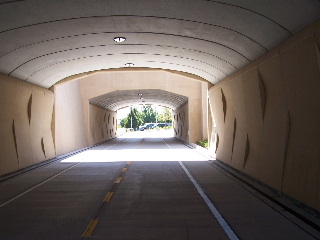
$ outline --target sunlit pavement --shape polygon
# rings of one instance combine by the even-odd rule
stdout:
[[[153,131],[129,132],[118,138],[106,142],[89,150],[17,176],[0,183],[0,240],[39,240],[107,239],[118,240],[186,240],[239,239],[282,239],[309,240],[317,238],[303,230],[299,222],[294,220],[267,200],[243,186],[211,161],[209,156],[180,142],[172,137],[172,130]],[[224,219],[227,224],[221,223],[219,219],[209,208],[203,197],[204,193]],[[234,231],[236,238],[230,238],[225,228],[226,224]],[[195,186],[195,182],[204,190],[201,194]]]
[[[174,134],[174,132],[173,128],[169,129],[154,129],[150,130],[138,131],[128,132],[119,137],[120,138],[172,138]]]
[[[169,130],[157,130],[145,131],[127,132],[118,139],[139,139],[139,145],[133,149],[123,147],[121,144],[110,149],[106,148],[97,149],[95,148],[65,159],[61,162],[105,162],[128,161],[205,161],[210,160],[206,157],[201,155],[195,150],[178,143],[173,145],[172,140],[173,132],[170,128]],[[170,147],[168,143],[170,143]]]

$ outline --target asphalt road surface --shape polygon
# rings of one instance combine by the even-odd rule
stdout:
[[[299,219],[290,216],[255,192],[243,186],[217,166],[212,158],[171,137],[171,131],[146,131],[129,133],[120,138],[114,139],[86,151],[35,169],[0,182],[0,240],[38,240],[108,239],[113,240],[205,240],[234,239],[300,240],[319,239],[317,232],[307,232]]]

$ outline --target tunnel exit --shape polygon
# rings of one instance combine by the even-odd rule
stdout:
[[[153,104],[138,104],[122,108],[117,111],[117,118],[118,128],[125,128],[127,132],[128,130],[133,131],[152,131],[164,129],[171,129],[173,126],[173,109],[171,108]],[[144,99],[142,92],[141,94],[141,98]]]

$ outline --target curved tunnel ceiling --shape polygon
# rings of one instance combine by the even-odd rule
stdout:
[[[188,102],[188,98],[184,96],[158,89],[146,89],[142,90],[120,90],[112,92],[90,99],[89,98],[89,103],[112,111],[116,111],[121,108],[136,104],[155,104],[167,107],[174,109],[177,109]]]
[[[48,88],[64,78],[77,74],[91,71],[126,67],[125,63],[134,63],[134,67],[157,68],[180,71],[193,74],[203,78],[214,84],[252,61],[288,38],[301,29],[320,17],[320,0],[283,0],[279,1],[261,0],[219,0],[134,0],[77,0],[60,1],[46,0],[10,1],[0,1],[0,72],[37,85]],[[122,43],[115,43],[112,38],[123,35],[127,40]]]

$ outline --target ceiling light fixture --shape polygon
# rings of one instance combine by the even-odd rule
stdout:
[[[124,42],[126,39],[125,37],[115,37],[113,40],[118,43]]]
[[[135,65],[132,63],[126,63],[125,66],[129,67],[133,67]]]

